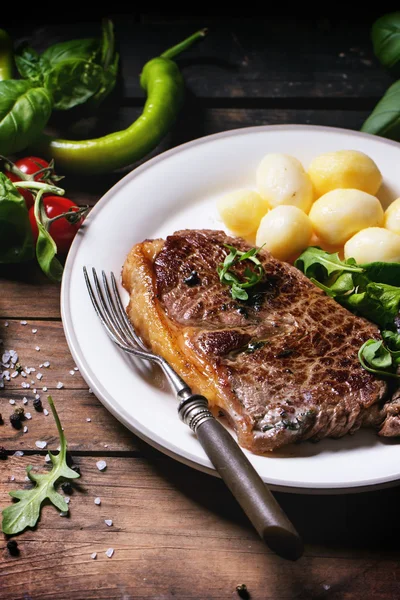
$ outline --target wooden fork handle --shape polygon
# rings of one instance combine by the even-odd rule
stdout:
[[[204,450],[219,474],[248,517],[263,540],[275,553],[284,558],[296,561],[303,553],[303,543],[298,533],[266,485],[232,436],[209,411],[207,399],[203,396],[190,394],[181,401],[178,410],[180,418],[194,431]]]

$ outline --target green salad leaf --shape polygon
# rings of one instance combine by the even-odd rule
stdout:
[[[400,263],[392,263],[376,262],[359,265],[352,259],[341,261],[338,254],[330,254],[319,248],[311,247],[305,250],[295,263],[295,266],[305,273],[310,279],[328,295],[350,311],[375,323],[380,327],[383,340],[369,340],[360,348],[359,359],[363,367],[376,374],[397,377],[396,371],[400,361],[400,334],[396,329],[396,324],[400,314],[400,281]]]
[[[260,261],[256,256],[262,248],[253,248],[246,252],[241,251],[231,245],[224,244],[230,250],[229,254],[225,257],[224,262],[218,266],[217,270],[221,283],[231,287],[231,295],[233,299],[237,299],[245,301],[249,298],[246,288],[250,288],[255,286],[263,279],[264,270]],[[248,267],[245,268],[243,275],[240,276],[231,270],[233,266],[246,260],[250,260],[255,266],[253,271]]]
[[[58,480],[62,478],[67,480],[77,478],[81,475],[67,466],[66,458],[67,444],[60,421],[52,399],[49,395],[48,401],[55,420],[60,440],[60,451],[57,456],[49,452],[50,459],[53,466],[49,473],[39,474],[32,472],[32,466],[27,466],[27,474],[29,478],[35,485],[32,489],[27,489],[17,490],[9,492],[10,496],[17,499],[19,501],[3,509],[2,532],[8,535],[14,535],[21,532],[28,527],[34,527],[40,516],[41,505],[45,499],[49,499],[60,511],[67,512],[68,506],[64,497],[55,490],[54,486]]]

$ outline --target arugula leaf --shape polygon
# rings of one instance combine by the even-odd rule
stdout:
[[[345,271],[350,272],[361,273],[365,270],[361,266],[357,266],[352,258],[346,261],[340,260],[338,253],[331,253],[326,252],[320,248],[311,246],[304,251],[295,262],[295,266],[303,272],[308,278],[313,278],[322,283],[326,278],[335,273]]]
[[[249,296],[245,289],[252,287],[261,281],[264,271],[261,263],[256,255],[262,248],[253,248],[245,252],[239,250],[231,245],[224,244],[231,252],[225,257],[224,262],[217,267],[217,271],[222,284],[231,285],[231,295],[233,299],[248,300]],[[231,266],[248,259],[257,266],[254,272],[246,266],[243,276],[242,282],[237,275],[230,270]]]
[[[395,332],[388,330],[382,330],[381,334],[386,344],[386,345],[390,352],[400,352],[400,333]]]
[[[54,488],[55,483],[61,478],[70,479],[74,479],[80,476],[77,472],[68,467],[66,461],[66,456],[67,444],[58,415],[52,399],[49,395],[48,401],[56,423],[60,441],[60,451],[58,455],[49,454],[53,467],[49,473],[43,474],[32,473],[32,466],[27,466],[27,474],[30,480],[36,484],[34,488],[27,490],[17,490],[9,492],[10,496],[19,500],[19,502],[13,504],[2,511],[3,516],[2,527],[3,534],[14,535],[21,532],[27,527],[34,527],[39,519],[42,502],[47,498],[61,511],[68,512],[68,505],[63,496],[56,492]]]
[[[400,263],[374,262],[373,263],[361,264],[360,266],[364,269],[367,276],[369,280],[378,283],[382,283],[397,286],[400,282]]]

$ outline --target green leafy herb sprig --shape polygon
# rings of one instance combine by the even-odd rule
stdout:
[[[262,264],[256,256],[262,248],[253,248],[246,252],[241,251],[232,246],[225,244],[225,246],[231,251],[225,258],[224,262],[218,266],[217,270],[221,283],[231,287],[231,298],[246,301],[250,297],[245,289],[253,287],[261,281],[264,274],[264,270]],[[236,265],[246,260],[251,261],[255,266],[253,271],[247,265],[241,278],[231,269]]]
[[[67,480],[77,478],[81,476],[75,471],[68,467],[66,460],[67,442],[57,413],[52,399],[49,395],[48,401],[55,420],[60,440],[60,451],[58,455],[49,454],[53,467],[49,473],[41,474],[32,473],[32,466],[27,467],[27,474],[29,478],[35,485],[32,489],[24,490],[16,490],[9,492],[10,496],[20,500],[3,510],[2,530],[4,534],[13,535],[21,532],[26,528],[35,526],[40,516],[41,505],[45,499],[49,499],[60,511],[67,512],[68,506],[64,497],[57,492],[54,487],[55,483],[61,478]]]
[[[380,327],[383,340],[369,340],[362,345],[358,354],[360,362],[365,369],[377,375],[400,378],[397,373],[397,369],[400,362],[400,335],[396,332],[395,319],[399,315],[400,303],[400,263],[392,263],[376,262],[358,265],[353,258],[341,261],[337,253],[330,254],[317,247],[308,247],[295,262],[295,266],[298,268],[328,295],[352,312],[368,319]]]

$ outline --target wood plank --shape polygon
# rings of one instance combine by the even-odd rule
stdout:
[[[74,453],[96,453],[105,454],[119,452],[139,452],[144,445],[104,407],[94,394],[90,394],[87,389],[83,390],[50,390],[44,394],[39,387],[42,405],[50,411],[46,397],[51,394],[55,404],[67,438],[69,450]],[[3,418],[4,424],[0,426],[0,444],[12,455],[17,449],[26,452],[36,451],[35,441],[40,440],[46,441],[51,449],[58,445],[56,428],[51,413],[47,415],[34,409],[32,404],[34,397],[32,390],[7,390],[0,390],[0,412]],[[26,433],[23,429],[17,430],[10,425],[9,418],[15,408],[21,406],[31,415],[31,419],[25,419],[23,425],[29,429]],[[28,398],[28,404],[23,403],[23,397]],[[9,399],[15,400],[15,405],[9,404]]]
[[[209,36],[178,59],[188,87],[195,95],[205,98],[271,99],[276,98],[320,98],[330,101],[334,98],[376,99],[382,95],[392,80],[373,55],[370,30],[373,20],[343,19],[332,20],[304,15],[260,16],[256,19],[211,17],[209,23],[207,15],[199,23],[199,18],[182,22],[151,22],[151,17],[144,23],[138,23],[136,15],[115,13],[114,17],[116,37],[121,57],[121,76],[117,93],[124,98],[141,98],[143,94],[139,82],[139,75],[146,62],[180,41],[201,27],[209,27]],[[13,26],[11,20],[9,30],[17,43],[28,40],[38,52],[57,41],[80,37],[98,36],[100,31],[100,17],[91,22],[39,24],[34,28],[31,19]]]
[[[33,367],[37,370],[24,378],[20,375],[5,382],[5,389],[2,393],[8,393],[13,390],[21,391],[23,382],[30,385],[30,390],[34,388],[41,389],[44,385],[50,390],[54,390],[58,382],[62,382],[65,389],[89,389],[78,371],[74,371],[75,364],[69,351],[61,321],[24,321],[10,320],[6,321],[2,320],[0,326],[1,337],[3,341],[1,348],[17,350],[19,357],[19,361],[22,367]],[[39,366],[48,360],[51,365],[47,368]],[[42,377],[39,381],[37,377],[40,372]],[[35,347],[41,348],[38,352]]]
[[[306,497],[277,495],[279,500],[303,535],[306,545],[305,556],[296,563],[285,561],[272,554],[259,538],[222,482],[164,457],[150,461],[138,458],[107,458],[107,469],[101,473],[97,470],[94,456],[75,459],[83,475],[71,497],[69,518],[61,518],[54,507],[45,505],[39,527],[34,531],[29,530],[18,537],[20,556],[15,558],[8,555],[4,541],[0,542],[3,559],[0,563],[0,599],[5,600],[54,600],[59,598],[120,600],[126,598],[233,599],[236,585],[245,583],[254,600],[322,599],[328,596],[334,600],[370,598],[386,599],[398,597],[400,593],[399,551],[395,544],[399,526],[393,516],[399,501],[399,490],[387,490],[374,495],[338,497]],[[43,456],[24,457],[0,463],[0,505],[3,509],[9,503],[8,490],[24,487],[25,465],[43,466]],[[104,551],[111,546],[115,552],[112,558],[107,558]],[[93,505],[96,496],[101,497],[101,506]],[[112,527],[105,526],[104,519],[113,519]],[[91,552],[97,552],[96,561],[90,558]],[[316,514],[326,516],[316,520]],[[11,474],[17,479],[10,483]]]

